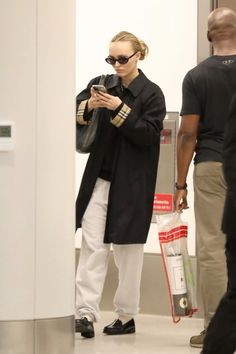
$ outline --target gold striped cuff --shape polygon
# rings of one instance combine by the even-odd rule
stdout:
[[[119,127],[123,124],[127,117],[130,113],[131,112],[131,108],[126,105],[127,104],[124,104],[121,109],[118,113],[111,121],[111,123],[117,127]]]
[[[81,125],[86,125],[89,123],[85,120],[84,119],[84,113],[87,103],[88,100],[84,100],[83,102],[82,100],[78,107],[76,115],[76,118],[77,122]]]

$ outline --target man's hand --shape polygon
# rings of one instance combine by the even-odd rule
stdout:
[[[177,212],[181,212],[185,209],[188,209],[187,194],[187,189],[182,189],[184,190],[176,190],[175,194],[174,195],[174,207]]]

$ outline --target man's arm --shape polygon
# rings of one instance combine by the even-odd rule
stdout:
[[[188,208],[187,201],[187,192],[186,183],[189,166],[193,157],[195,149],[197,137],[198,128],[200,117],[199,115],[184,115],[181,120],[181,124],[178,132],[177,141],[177,185],[176,191],[174,197],[174,203],[176,211],[181,211],[184,209]],[[177,189],[178,188],[184,188],[182,189]]]

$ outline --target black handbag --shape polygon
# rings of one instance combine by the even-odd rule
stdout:
[[[92,149],[95,139],[98,127],[99,119],[99,109],[94,109],[91,119],[90,119],[88,124],[84,125],[79,125],[81,124],[76,123],[76,151],[80,153],[90,153]],[[104,85],[106,77],[105,75],[101,75],[99,82],[99,85]]]

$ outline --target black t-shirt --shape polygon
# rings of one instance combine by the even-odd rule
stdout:
[[[113,126],[111,126],[110,133],[110,138],[108,146],[104,157],[99,175],[99,177],[107,181],[111,181],[112,177],[113,165],[114,161],[115,151],[117,146],[117,142],[118,136],[117,128]]]
[[[116,127],[114,127],[111,123],[109,131],[110,136],[109,143],[106,150],[99,175],[99,177],[107,181],[111,181],[112,179],[115,152],[117,147],[118,132]],[[116,93],[122,100],[124,93],[124,89],[121,84],[121,81],[119,81],[119,85],[116,89]],[[123,103],[114,111],[110,111],[111,118],[115,117],[118,113],[122,107]]]
[[[200,116],[200,120],[197,139],[194,161],[196,163],[207,161],[215,161],[222,162],[223,139],[224,133],[224,124],[229,112],[229,107],[232,96],[236,90],[236,55],[224,56],[213,55],[188,72],[184,78],[182,90],[183,97],[182,102],[181,116],[195,114]]]

